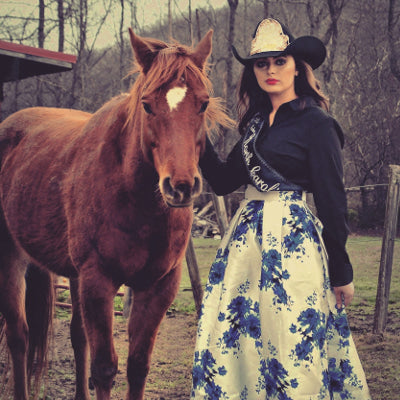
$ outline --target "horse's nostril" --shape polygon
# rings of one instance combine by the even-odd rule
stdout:
[[[201,191],[202,183],[200,177],[194,177],[194,181],[193,185],[186,181],[181,181],[173,185],[169,176],[163,180],[162,185],[162,192],[168,204],[172,206],[179,207],[185,207],[191,204],[194,198],[198,196]]]
[[[192,189],[191,192],[192,195],[196,195],[201,192],[202,188],[202,183],[200,178],[199,177],[195,177],[194,180],[194,184]]]
[[[170,194],[173,193],[173,189],[170,182],[170,178],[168,177],[164,179],[162,184],[163,192],[168,195],[172,195]]]
[[[177,185],[176,184],[175,191],[177,192],[183,196],[183,198],[186,198],[190,196],[191,194],[191,187],[189,184],[185,183],[181,183]]]

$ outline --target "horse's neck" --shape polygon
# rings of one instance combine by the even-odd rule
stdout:
[[[122,169],[126,188],[135,195],[140,194],[141,198],[147,198],[148,201],[153,201],[159,197],[157,193],[158,175],[153,165],[145,158],[141,144],[141,128],[142,124],[140,120],[140,113],[136,112],[128,121],[128,114],[127,112],[123,132],[119,133],[122,138],[120,142],[122,158]],[[129,99],[125,99],[125,109],[128,110]]]

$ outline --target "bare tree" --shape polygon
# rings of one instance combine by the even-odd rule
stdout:
[[[314,35],[317,30],[317,33],[321,26],[321,22],[323,21],[324,16],[324,12],[326,8],[324,4],[321,5],[323,6],[318,8],[316,3],[311,0],[308,0],[306,4],[306,9],[309,22],[310,31],[310,35]]]
[[[64,17],[64,5],[63,0],[57,0],[57,6],[58,26],[59,33],[58,38],[58,51],[60,52],[64,52],[65,31],[65,27],[64,22],[65,24]]]
[[[400,0],[389,0],[388,19],[388,32],[389,54],[390,65],[391,71],[394,77],[400,82],[400,42],[399,38],[400,32]]]
[[[172,29],[172,15],[171,4],[171,0],[168,0],[168,33],[169,39],[172,38],[173,34]]]
[[[335,56],[338,44],[338,22],[341,15],[344,7],[348,0],[327,0],[327,3],[329,11],[330,20],[330,24],[325,36],[324,41],[326,45],[330,42],[329,52],[325,63],[323,68],[324,80],[327,83],[329,83],[331,79]]]
[[[80,109],[93,111],[92,102],[96,100],[90,95],[90,90],[87,84],[88,75],[88,71],[96,65],[104,56],[108,49],[98,52],[94,50],[100,33],[103,28],[106,21],[114,4],[114,0],[109,0],[103,3],[104,10],[102,14],[96,18],[90,13],[95,7],[96,0],[82,0],[76,1],[70,0],[71,12],[71,18],[69,19],[71,34],[78,59],[76,64],[73,70],[71,87],[69,91],[68,107],[76,107]],[[88,39],[88,34],[90,30],[90,39]]]
[[[130,24],[131,28],[136,32],[134,33],[139,33],[140,29],[139,23],[138,20],[138,0],[128,0],[128,2],[130,9]]]
[[[38,36],[38,47],[43,49],[44,45],[44,41],[45,37],[44,33],[45,17],[45,5],[44,0],[39,0],[39,17]]]
[[[378,0],[372,3],[360,0],[353,3],[353,16],[349,18],[350,24],[346,32],[347,46],[347,53],[340,57],[341,64],[332,75],[331,89],[335,89],[337,98],[336,114],[340,116],[341,122],[345,125],[347,144],[345,148],[346,172],[347,182],[352,186],[360,186],[360,196],[361,206],[359,210],[360,223],[364,227],[372,227],[382,220],[384,214],[385,190],[380,186],[372,192],[367,186],[387,183],[388,164],[399,161],[400,156],[398,147],[392,145],[396,142],[396,132],[393,128],[396,118],[399,89],[390,70],[386,37],[387,32],[385,24],[380,23],[388,13],[383,0]]]
[[[263,4],[263,17],[264,19],[270,17],[269,5],[270,1],[271,0],[258,0],[261,1]]]
[[[190,43],[193,43],[194,35],[193,31],[192,14],[192,5],[191,0],[188,0],[188,19],[189,33]]]
[[[119,38],[119,74],[120,88],[122,92],[124,88],[123,80],[124,70],[125,47],[124,40],[125,27],[124,23],[125,15],[125,2],[124,0],[120,0],[121,12],[120,17]]]
[[[195,11],[196,17],[197,34],[197,39],[198,43],[200,41],[202,36],[201,37],[201,33],[200,16],[199,9],[196,9],[196,13]]]
[[[44,0],[39,0],[39,15],[38,22],[39,20],[38,29],[38,47],[43,49],[44,45],[45,35],[44,31],[45,21],[45,5]],[[36,105],[41,106],[43,105],[42,98],[42,79],[40,78],[36,78],[36,88],[37,86],[36,95]]]
[[[228,0],[229,8],[229,19],[228,36],[228,40],[227,44],[228,46],[227,51],[229,55],[226,60],[226,86],[227,90],[226,97],[228,109],[233,109],[233,106],[235,86],[233,82],[233,69],[232,65],[233,61],[233,58],[231,54],[231,49],[235,39],[235,27],[236,15],[238,4],[238,0]]]
[[[331,80],[338,46],[339,35],[338,24],[344,8],[351,0],[324,0],[324,2],[317,0],[307,0],[306,5],[306,13],[308,17],[310,30],[310,34],[320,36],[328,51],[326,60],[321,68],[324,82],[328,88]],[[328,18],[328,23],[325,22]]]

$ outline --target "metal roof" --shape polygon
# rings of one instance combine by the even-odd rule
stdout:
[[[71,70],[76,61],[77,57],[72,55],[14,43],[4,41],[0,40],[0,83],[18,80],[33,76],[61,72]]]

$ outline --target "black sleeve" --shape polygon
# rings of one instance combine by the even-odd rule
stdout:
[[[311,140],[309,145],[310,150],[309,159],[313,195],[319,218],[323,225],[323,237],[329,258],[329,273],[332,286],[343,286],[353,281],[353,270],[345,247],[348,235],[347,214],[347,203],[343,180],[343,169],[341,147],[343,135],[340,127],[333,118],[326,118],[314,125],[310,136]]]
[[[246,168],[243,161],[241,149],[241,140],[235,145],[225,162],[221,160],[215,151],[210,141],[207,136],[205,150],[199,162],[203,177],[208,181],[214,192],[218,195],[225,195],[234,191],[244,184],[248,183],[249,180]]]

